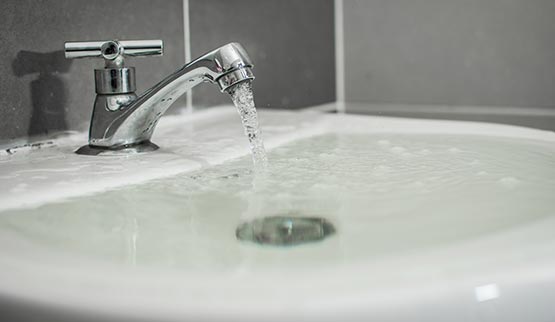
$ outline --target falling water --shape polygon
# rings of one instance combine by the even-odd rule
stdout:
[[[249,141],[255,168],[259,169],[267,166],[267,157],[257,117],[257,113],[254,102],[251,81],[243,82],[235,86],[230,92],[233,101],[239,113],[244,129]]]
[[[251,82],[244,82],[235,86],[230,93],[233,101],[239,112],[245,132],[249,140],[255,169],[255,175],[252,182],[252,194],[249,199],[249,206],[244,216],[246,220],[236,228],[236,236],[239,240],[250,241],[260,244],[279,246],[292,246],[321,240],[335,232],[334,226],[323,218],[308,218],[285,216],[274,216],[259,218],[259,214],[263,214],[264,198],[259,197],[268,189],[267,182],[268,161],[259,126],[254,102]]]

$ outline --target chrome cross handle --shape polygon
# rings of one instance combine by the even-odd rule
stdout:
[[[112,40],[106,41],[65,42],[65,57],[69,59],[93,57],[103,58],[105,62],[105,69],[95,69],[95,82],[97,94],[130,94],[135,92],[136,88],[135,75],[135,71],[134,67],[124,67],[124,56],[150,56],[163,54],[163,44],[162,40],[126,40],[124,41]]]
[[[65,42],[65,57],[69,59],[76,58],[96,57],[103,58],[108,61],[113,61],[124,56],[140,56],[163,55],[163,44],[162,40],[128,40],[124,41],[112,40],[106,41],[67,42]]]

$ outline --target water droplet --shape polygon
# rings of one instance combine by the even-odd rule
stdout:
[[[391,169],[389,166],[381,165],[376,165],[372,170],[372,174],[376,175],[377,176],[381,176],[385,175],[391,171]]]
[[[513,177],[504,177],[499,180],[498,183],[502,185],[503,187],[511,189],[516,187],[520,182],[521,181]]]
[[[320,153],[319,156],[323,160],[329,159],[334,160],[335,160],[336,156],[336,155],[329,153],[327,153],[323,152],[325,153]]]
[[[391,152],[398,154],[400,154],[406,151],[406,149],[404,147],[396,146],[390,149]]]
[[[10,191],[14,193],[18,193],[23,192],[27,190],[28,184],[24,183],[19,183],[10,190]]]

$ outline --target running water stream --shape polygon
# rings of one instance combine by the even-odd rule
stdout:
[[[252,184],[252,193],[249,199],[248,208],[243,215],[244,221],[236,228],[236,237],[241,240],[246,240],[261,244],[288,246],[296,245],[321,240],[335,232],[333,225],[323,218],[313,217],[298,217],[287,214],[278,214],[274,216],[259,217],[263,212],[265,199],[261,197],[268,188],[267,170],[269,169],[267,157],[259,127],[251,82],[243,82],[233,88],[230,94],[241,118],[245,133],[249,140],[255,172]]]
[[[241,118],[245,133],[249,141],[254,165],[256,169],[266,168],[268,162],[263,140],[259,126],[253,95],[252,85],[250,81],[246,81],[237,85],[231,90],[230,94]]]

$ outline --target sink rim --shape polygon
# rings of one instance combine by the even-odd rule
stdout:
[[[10,209],[33,207],[65,198],[87,195],[113,188],[140,183],[177,174],[198,170],[204,167],[213,166],[248,154],[249,150],[233,106],[223,106],[195,113],[192,117],[188,115],[173,115],[161,118],[161,125],[153,138],[162,146],[157,152],[124,156],[95,157],[74,155],[73,151],[80,147],[85,134],[81,133],[54,140],[48,149],[28,150],[20,154],[0,156],[0,188],[9,193],[0,195],[0,212]],[[298,111],[268,110],[259,111],[266,148],[270,149],[300,139],[327,133],[404,134],[453,134],[524,139],[555,143],[555,132],[510,125],[461,121],[438,120],[343,114],[332,114],[309,110]],[[114,174],[107,178],[97,175],[98,166],[94,163],[101,163],[104,167],[126,165],[120,169],[122,175]],[[86,164],[90,171],[78,169],[73,173],[66,173],[58,168],[79,168]],[[53,164],[53,168],[41,172],[36,169],[37,164],[49,164]],[[177,133],[185,133],[193,138],[174,139]],[[215,126],[222,130],[217,133],[209,133],[208,129]],[[84,180],[78,180],[75,176],[89,176]],[[183,151],[183,147],[193,149],[192,153]],[[46,181],[33,179],[42,176],[47,177]],[[219,141],[219,145],[210,150],[210,146]],[[19,176],[10,178],[10,173],[18,173]],[[198,147],[209,147],[207,152]],[[160,168],[159,163],[166,163]]]

